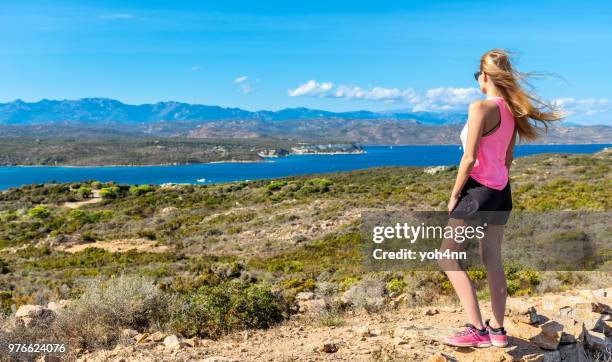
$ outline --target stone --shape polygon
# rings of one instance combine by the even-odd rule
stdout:
[[[572,318],[566,317],[558,317],[554,320],[562,325],[563,325],[563,330],[561,335],[560,344],[570,344],[575,343],[582,333],[582,324]]]
[[[316,311],[320,310],[326,306],[326,302],[322,299],[314,299],[312,300],[308,300],[299,302],[299,312],[302,313],[316,312]]]
[[[337,352],[339,348],[337,344],[332,342],[328,342],[323,344],[322,351],[326,353],[333,353]]]
[[[540,326],[541,331],[542,332],[535,336],[531,339],[533,343],[546,350],[555,350],[558,348],[563,330],[563,325],[553,321],[550,321],[545,324]]]
[[[121,331],[121,335],[126,338],[132,339],[136,337],[138,334],[138,332],[136,330],[127,328],[129,329],[124,329]]]
[[[612,309],[611,307],[601,302],[592,302],[591,305],[591,310],[596,313],[612,315]]]
[[[301,293],[297,293],[296,297],[294,298],[298,301],[304,301],[314,299],[315,295],[313,292],[299,292]]]
[[[437,353],[437,354],[430,356],[428,360],[426,361],[431,362],[445,362],[449,361],[445,356],[440,353]]]
[[[202,362],[234,362],[237,360],[222,356],[212,356],[203,359]]]
[[[506,331],[507,329],[508,334],[514,337],[523,339],[530,340],[536,336],[541,333],[541,329],[538,327],[527,323],[517,322],[511,319],[504,322]]]
[[[562,361],[583,362],[589,362],[584,349],[581,344],[572,344],[570,345],[563,345],[559,347],[560,358]]]
[[[593,349],[601,351],[605,351],[607,344],[609,347],[610,342],[607,342],[604,334],[599,332],[591,331],[584,329],[582,338],[585,343],[586,344]]]
[[[523,362],[543,362],[544,360],[544,354],[529,354],[524,356],[523,356],[521,360]]]
[[[450,168],[447,166],[434,166],[432,167],[428,167],[423,170],[423,172],[428,174],[433,175],[446,170]]]
[[[548,352],[544,353],[543,357],[543,362],[561,362],[561,358],[560,353],[559,351],[550,351],[552,352]]]
[[[198,338],[194,337],[193,338],[187,339],[183,339],[182,342],[188,346],[191,347],[199,347],[200,345],[200,341]]]
[[[353,333],[357,336],[360,337],[369,337],[372,335],[370,331],[369,327],[364,325],[365,326],[357,326],[352,328]]]
[[[139,334],[135,336],[134,335],[134,340],[135,338],[137,344],[140,343],[144,343],[147,339],[149,335],[148,333],[141,333],[143,334]]]
[[[483,361],[492,362],[513,362],[514,358],[509,354],[503,350],[492,348],[478,348],[474,349],[458,349],[454,356],[458,362],[485,362]]]
[[[530,324],[534,324],[538,323],[540,319],[534,306],[533,306],[526,302],[519,299],[509,298],[506,307],[506,311],[505,315],[511,319],[516,322],[520,322]]]
[[[166,347],[173,348],[177,348],[181,346],[181,344],[177,336],[175,335],[168,335],[170,336],[166,336],[163,340],[163,342]]]
[[[432,316],[438,314],[439,314],[439,310],[434,308],[427,308],[423,313],[424,316]]]
[[[159,342],[163,341],[166,337],[166,334],[163,333],[159,331],[156,331],[148,336],[148,340],[154,342]]]
[[[42,327],[48,326],[56,317],[56,313],[52,310],[48,308],[38,305],[23,305],[16,311],[15,316],[23,325],[24,327],[29,328],[37,326]]]

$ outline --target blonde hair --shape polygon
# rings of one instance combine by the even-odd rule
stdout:
[[[491,79],[494,85],[498,88],[513,114],[515,119],[518,133],[521,139],[534,140],[540,136],[540,132],[536,124],[540,123],[544,128],[547,132],[549,123],[560,120],[566,116],[564,112],[552,105],[541,100],[538,96],[533,93],[533,89],[526,81],[527,77],[537,74],[535,73],[522,73],[513,69],[508,52],[502,49],[494,49],[487,52],[481,57],[480,64],[480,71],[486,73]]]

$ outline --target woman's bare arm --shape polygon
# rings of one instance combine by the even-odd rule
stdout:
[[[486,108],[483,101],[477,101],[470,104],[468,116],[468,134],[464,153],[459,166],[457,176],[451,195],[451,203],[454,199],[458,199],[461,192],[477,159],[478,147],[484,127]],[[449,204],[449,210],[451,207],[450,202]]]

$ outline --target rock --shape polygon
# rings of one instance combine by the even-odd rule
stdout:
[[[589,362],[584,349],[581,344],[573,344],[571,345],[564,345],[559,347],[559,351],[560,357],[562,361],[581,362]]]
[[[530,354],[522,357],[523,358],[519,361],[526,362],[543,362],[544,360],[544,354]]]
[[[322,299],[311,299],[313,300],[309,300],[298,302],[299,309],[297,310],[301,313],[315,312],[322,309],[326,307],[326,302]]]
[[[548,352],[543,355],[543,362],[561,362],[561,358],[560,353],[559,351],[550,351],[552,352]]]
[[[438,314],[440,314],[439,313],[438,309],[432,308],[427,308],[423,313],[424,316],[432,316]]]
[[[173,348],[177,348],[181,346],[181,344],[177,336],[175,335],[168,335],[170,336],[166,336],[163,340],[163,342],[166,347]]]
[[[343,293],[341,300],[344,303],[352,305],[358,308],[363,308],[371,310],[374,309],[382,309],[385,304],[384,296],[386,288],[386,284],[383,280],[371,279],[363,279]]]
[[[516,322],[510,319],[505,322],[505,328],[510,335],[520,339],[530,340],[536,336],[541,333],[541,329],[539,327],[531,325],[526,323]]]
[[[149,335],[147,339],[150,341],[155,342],[159,342],[163,341],[166,337],[166,334],[163,333],[159,331],[157,331]]]
[[[135,338],[137,344],[140,343],[144,343],[147,339],[149,336],[149,334],[147,333],[141,333],[143,334],[139,334],[135,336],[134,335],[134,340]]]
[[[530,324],[535,324],[539,322],[539,317],[536,310],[533,306],[526,302],[519,299],[509,298],[507,303],[506,310],[506,316],[510,317],[513,321],[525,323]]]
[[[474,349],[458,349],[455,354],[455,357],[458,362],[485,362],[483,361],[492,362],[510,362],[514,361],[514,358],[506,352],[502,350],[493,348],[479,348]]]
[[[353,327],[352,330],[355,335],[359,337],[368,337],[372,336],[372,335],[368,326],[355,326],[357,327]]]
[[[138,333],[136,330],[127,328],[129,329],[124,329],[121,331],[121,335],[124,337],[131,339],[135,338],[138,334]]]
[[[39,305],[22,305],[16,312],[15,317],[22,323],[24,327],[29,328],[37,326],[39,327],[43,327],[47,326],[55,319],[56,313],[52,310]]]
[[[591,331],[584,329],[583,332],[582,339],[587,345],[593,349],[601,351],[606,351],[606,346],[610,344],[610,342],[607,342],[604,334],[599,332]]]
[[[192,347],[199,347],[200,345],[200,341],[198,338],[194,337],[193,338],[187,339],[183,339],[182,342],[186,345]]]
[[[443,171],[447,170],[450,168],[447,166],[434,166],[432,167],[428,167],[423,170],[424,173],[431,174],[431,175],[436,174]]]
[[[591,305],[591,310],[596,313],[612,315],[612,309],[611,307],[601,302],[592,302]]]
[[[236,362],[236,360],[231,358],[220,356],[213,356],[202,359],[202,362]]]
[[[298,292],[295,298],[298,301],[303,301],[310,300],[314,299],[314,295],[315,296],[313,292],[300,292],[299,294]]]
[[[567,317],[558,317],[554,320],[562,325],[563,325],[563,330],[561,335],[560,344],[568,344],[575,343],[582,333],[582,323],[577,322],[575,319]]]
[[[323,344],[322,351],[328,353],[333,353],[337,352],[339,348],[337,344],[332,342],[328,342]]]
[[[427,362],[445,362],[449,361],[445,356],[440,353],[437,353],[437,354],[430,356]]]
[[[609,321],[601,319],[600,318],[593,329],[594,331],[602,333],[607,337],[612,337],[612,321]]]
[[[530,340],[534,343],[543,349],[550,350],[556,350],[558,347],[561,339],[561,335],[563,331],[563,325],[553,321],[552,321],[540,326],[541,332]]]

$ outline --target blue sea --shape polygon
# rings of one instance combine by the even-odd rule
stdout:
[[[364,146],[365,154],[312,155],[292,155],[280,158],[267,158],[265,162],[249,163],[221,163],[169,166],[158,166],[90,167],[10,166],[0,167],[0,190],[32,183],[44,183],[49,181],[68,182],[88,180],[111,181],[129,184],[152,184],[175,183],[209,184],[243,180],[250,180],[282,177],[286,176],[354,170],[380,166],[417,166],[458,165],[463,151],[459,146],[446,145],[428,146]],[[585,145],[521,145],[516,148],[515,157],[546,153],[594,153],[612,145],[608,144],[589,144]]]

